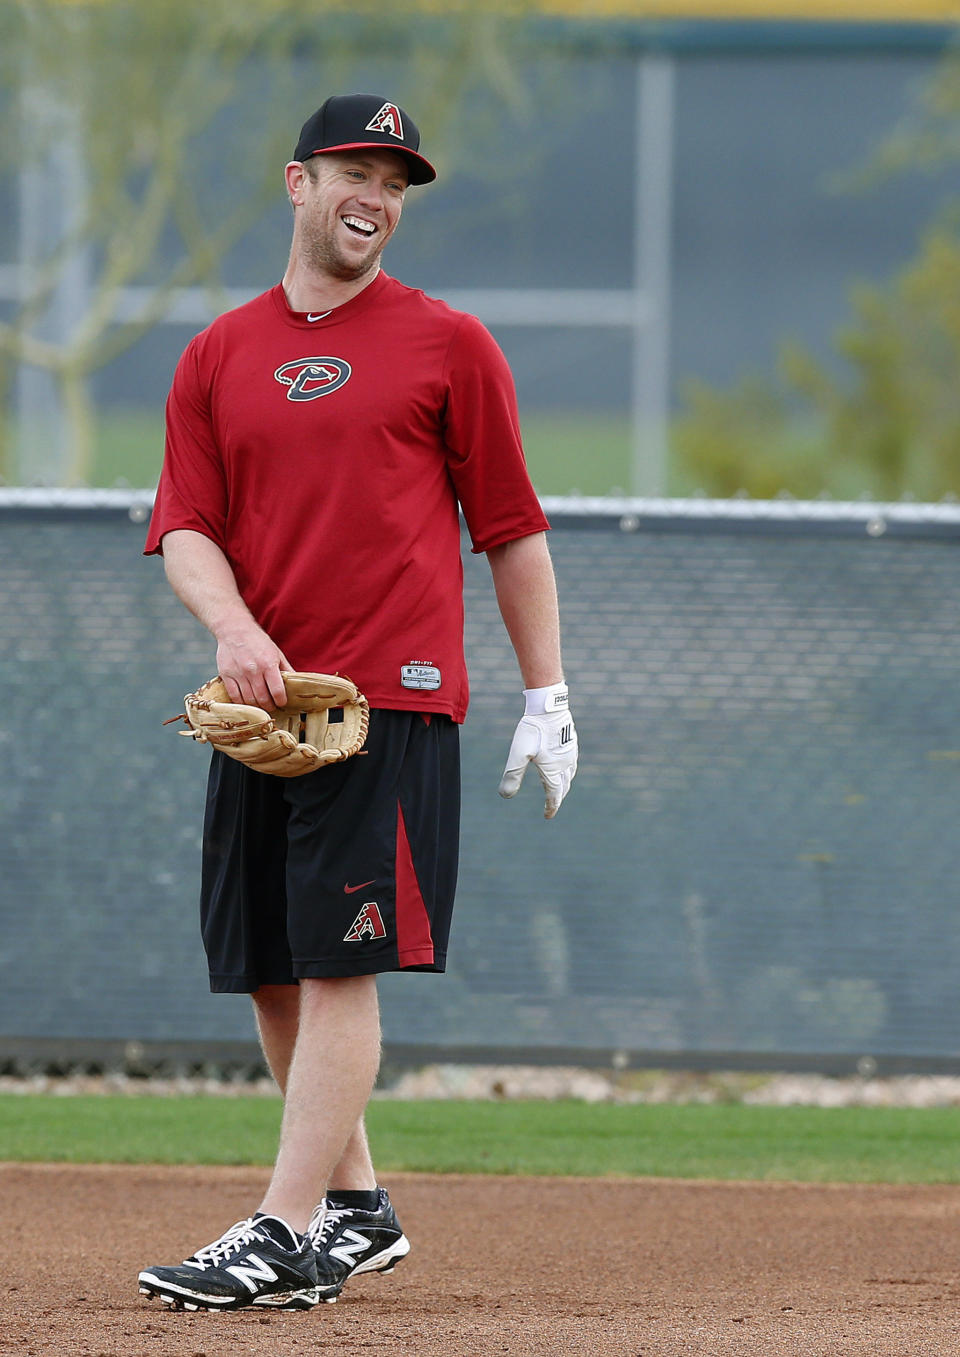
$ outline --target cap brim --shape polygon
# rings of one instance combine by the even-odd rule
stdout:
[[[386,150],[401,157],[406,160],[410,170],[409,183],[418,185],[433,182],[437,178],[436,170],[424,157],[406,147],[390,145],[378,141],[372,142],[355,142],[319,148],[299,158],[303,161],[315,155],[362,149]]]

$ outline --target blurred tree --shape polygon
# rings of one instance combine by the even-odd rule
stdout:
[[[783,490],[798,496],[866,494],[886,501],[908,494],[927,500],[960,494],[960,207],[949,203],[925,234],[917,257],[886,285],[856,285],[850,294],[852,317],[834,338],[840,364],[827,366],[798,344],[783,345],[776,374],[752,376],[728,391],[693,382],[683,390],[684,410],[674,426],[674,443],[679,479],[710,494],[729,495],[741,491],[761,497]],[[960,159],[960,57],[950,54],[922,93],[918,104],[864,168],[844,183],[867,187],[879,179],[908,170],[935,169]]]
[[[496,101],[522,105],[526,96],[515,70],[509,32],[524,0],[500,10],[482,0],[462,0],[441,18],[381,0],[359,0],[349,6],[328,0],[309,11],[287,0],[157,0],[148,5],[135,0],[20,0],[0,8],[0,105],[6,126],[19,132],[0,141],[0,193],[9,208],[0,246],[15,263],[0,270],[8,303],[0,311],[0,476],[75,484],[89,478],[95,426],[89,378],[164,317],[182,286],[206,287],[214,313],[228,305],[220,271],[230,250],[282,195],[280,173],[301,121],[325,93],[350,88],[354,72],[381,63],[398,98],[413,98],[434,160],[449,156],[459,125],[450,112],[474,86]],[[21,407],[57,406],[62,447],[49,451],[50,422],[38,425],[33,447],[17,459],[11,407],[16,378],[21,382]]]

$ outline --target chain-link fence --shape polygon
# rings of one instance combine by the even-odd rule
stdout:
[[[852,506],[604,500],[547,504],[564,613],[566,666],[583,749],[580,775],[556,822],[543,823],[539,787],[526,786],[515,803],[501,802],[495,790],[520,703],[519,680],[482,559],[466,558],[467,644],[474,697],[464,736],[464,848],[448,975],[390,975],[381,982],[388,1054],[616,1063],[838,1067],[868,1056],[894,1068],[960,1067],[960,913],[957,908],[957,813],[960,799],[960,511],[948,506]],[[0,669],[5,697],[0,727],[0,1058],[163,1051],[195,1063],[255,1049],[248,1001],[208,994],[195,913],[205,756],[160,724],[213,667],[212,641],[171,595],[158,562],[139,559],[150,497],[3,492],[0,501]]]

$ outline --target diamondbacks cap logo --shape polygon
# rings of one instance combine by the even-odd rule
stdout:
[[[376,902],[365,902],[350,928],[344,937],[344,941],[351,942],[386,937],[386,930],[378,906]]]
[[[388,133],[402,141],[404,137],[402,118],[399,108],[394,104],[388,102],[383,104],[378,111],[366,126],[364,130],[375,132]]]
[[[351,377],[352,367],[344,360],[333,357],[313,357],[294,360],[283,365],[275,371],[274,377],[280,384],[288,387],[286,394],[288,401],[310,401],[329,394],[343,386]]]

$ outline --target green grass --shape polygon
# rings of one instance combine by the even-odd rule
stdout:
[[[882,500],[892,494],[879,468],[831,456],[825,449],[823,430],[813,425],[799,423],[779,432],[751,453],[702,431],[695,444],[683,436],[682,422],[674,427],[666,493],[680,498],[702,493],[722,497],[744,490],[755,498],[768,498],[784,491],[804,500],[824,494],[836,500],[855,500],[863,495]],[[521,412],[524,440],[531,477],[539,494],[601,496],[630,494],[633,433],[628,415],[528,412]],[[80,479],[92,487],[150,488],[157,483],[163,456],[163,409],[158,405],[154,408],[112,408],[99,412],[94,431],[92,462]],[[942,470],[917,450],[905,469],[902,490],[921,500],[940,498],[948,487],[941,484]],[[23,469],[19,477],[26,483],[52,478],[54,470],[39,459],[36,467]],[[4,458],[4,440],[0,436],[0,474],[15,482],[18,475]],[[15,444],[14,430],[7,430],[11,447]]]
[[[683,498],[697,492],[725,496],[744,488],[757,499],[788,491],[799,498],[816,498],[821,492],[844,501],[865,494],[882,499],[886,497],[878,470],[830,456],[823,449],[822,430],[808,424],[797,424],[772,436],[753,456],[705,433],[683,453],[684,438],[675,435],[666,493]],[[628,415],[521,412],[527,460],[533,482],[540,495],[621,495],[630,493],[633,436]],[[111,408],[99,412],[94,432],[93,460],[82,479],[92,487],[151,487],[157,483],[163,456],[163,410],[159,405],[147,408]],[[939,498],[945,488],[937,482],[938,469],[926,465],[919,452],[910,459],[903,487],[920,499]],[[50,469],[37,466],[36,474],[50,475]],[[22,474],[26,482],[33,480],[28,467]],[[0,438],[0,472],[4,469]]]
[[[590,1105],[577,1102],[377,1102],[370,1105],[369,1126],[377,1160],[384,1174],[394,1171],[775,1180],[908,1183],[960,1182],[960,1109],[757,1107],[735,1104]],[[278,1099],[240,1098],[7,1095],[0,1097],[0,1160],[205,1164],[269,1164],[273,1156],[281,1111]]]
[[[577,415],[554,416],[528,414],[522,420],[525,450],[531,478],[540,495],[566,495],[574,492],[584,495],[628,494],[631,481],[631,430],[627,418]]]
[[[567,494],[576,489],[582,494],[605,495],[614,491],[623,494],[629,485],[630,429],[627,418],[606,417],[530,415],[523,419],[524,438],[532,480],[541,494]],[[84,480],[94,487],[111,487],[123,482],[136,489],[156,485],[163,454],[163,410],[111,410],[100,415],[95,431],[93,464]]]
[[[134,488],[153,487],[157,482],[162,464],[164,443],[164,410],[146,411],[132,409],[109,412],[100,416],[97,423],[95,446],[95,461],[89,479],[91,486],[110,487],[123,482]]]

